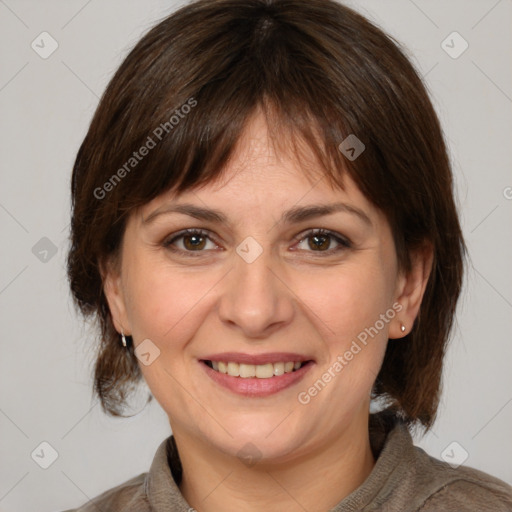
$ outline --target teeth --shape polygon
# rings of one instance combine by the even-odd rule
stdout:
[[[284,374],[285,372],[285,364],[281,362],[279,363],[275,363],[273,364],[274,376],[279,376]]]
[[[300,368],[302,364],[301,362],[285,362],[269,363],[261,365],[256,365],[231,362],[216,362],[212,361],[211,363],[214,370],[234,377],[249,378],[255,378],[253,377],[264,379],[282,375],[285,373],[289,373]]]
[[[274,376],[274,371],[273,364],[271,363],[267,363],[269,364],[255,366],[255,369],[256,377],[261,378],[269,378]]]
[[[239,376],[243,378],[248,378],[255,377],[256,375],[256,369],[255,365],[245,364],[241,364],[233,363],[233,365],[235,365],[239,367]],[[233,375],[231,376],[235,376],[237,375]]]
[[[240,371],[238,363],[230,362],[227,364],[227,373],[232,376],[238,376],[240,375]]]

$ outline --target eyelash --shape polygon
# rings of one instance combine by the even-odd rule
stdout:
[[[328,236],[335,240],[341,246],[336,248],[323,251],[315,251],[311,250],[305,252],[310,252],[328,256],[347,249],[352,246],[351,242],[346,238],[334,232],[321,228],[317,228],[302,233],[294,239],[297,243],[299,243],[308,238],[319,235]],[[186,235],[204,237],[214,243],[216,243],[210,236],[209,232],[201,229],[187,229],[179,232],[164,241],[162,245],[166,248],[173,252],[182,254],[188,257],[197,257],[202,255],[205,251],[203,250],[193,251],[178,249],[171,245]]]

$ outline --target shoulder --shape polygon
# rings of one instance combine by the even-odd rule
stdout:
[[[441,510],[448,512],[471,512],[475,511],[512,512],[512,487],[505,482],[484,472],[471,467],[463,466],[454,469],[448,464],[429,455],[416,446],[415,449],[424,453],[419,453],[419,467],[424,470],[423,476],[428,476],[432,484],[430,491],[425,497],[417,512],[437,512]]]
[[[142,473],[137,476],[119,485],[104,492],[76,509],[70,509],[62,512],[98,512],[98,510],[107,510],[110,512],[115,512],[120,511],[127,512],[131,511],[136,512],[143,512],[150,511],[150,507],[147,500],[147,495],[145,491],[145,485],[147,473]]]
[[[379,510],[383,512],[393,512],[400,510],[419,512],[512,512],[512,487],[507,483],[489,474],[471,467],[462,465],[455,467],[444,461],[433,457],[420,447],[415,445],[408,427],[400,421],[393,420],[393,425],[383,428],[376,423],[373,433],[374,446],[377,456],[374,470],[367,481],[367,489],[362,489],[361,496],[364,510]]]

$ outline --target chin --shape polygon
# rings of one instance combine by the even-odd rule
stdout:
[[[224,424],[227,431],[231,433],[233,437],[222,434],[215,435],[215,439],[210,437],[209,442],[215,446],[221,451],[231,456],[240,458],[243,463],[245,459],[252,461],[283,462],[293,457],[297,449],[303,445],[304,440],[301,433],[298,437],[293,435],[295,428],[282,420],[289,414],[272,415],[264,422],[259,414],[245,416],[239,420]],[[250,420],[254,416],[254,421]],[[246,465],[251,466],[250,462]]]

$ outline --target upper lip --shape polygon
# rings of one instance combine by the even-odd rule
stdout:
[[[246,364],[260,365],[269,363],[286,362],[304,362],[312,360],[313,358],[296,353],[282,352],[269,353],[253,355],[244,353],[234,352],[224,352],[203,357],[202,360],[221,362],[234,362]]]

